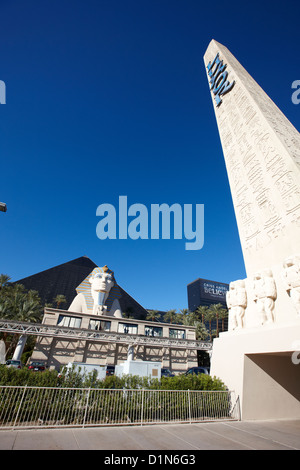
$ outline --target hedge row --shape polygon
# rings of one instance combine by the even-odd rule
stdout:
[[[126,389],[136,389],[143,388],[147,389],[176,390],[208,390],[223,391],[227,390],[226,386],[220,379],[203,374],[197,375],[180,375],[173,377],[162,377],[161,380],[142,377],[128,375],[121,378],[114,375],[108,376],[103,380],[97,380],[95,372],[84,375],[72,370],[58,374],[55,370],[48,370],[41,372],[34,372],[25,368],[23,369],[17,369],[0,364],[0,385],[51,387],[99,388]]]

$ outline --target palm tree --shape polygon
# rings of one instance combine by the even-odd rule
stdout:
[[[131,307],[127,307],[125,311],[123,312],[123,316],[126,318],[134,318],[133,313],[134,313],[134,309]]]
[[[18,312],[15,318],[17,321],[33,323],[40,322],[42,314],[40,300],[32,299],[28,296],[24,295],[23,299],[20,303]],[[14,349],[18,342],[22,342],[22,351],[24,347],[28,337],[27,335],[14,335],[14,336],[7,350],[7,354]]]
[[[164,317],[163,317],[165,322],[172,324],[172,323],[176,323],[177,317],[178,314],[177,314],[175,309],[171,310],[170,310],[165,313]]]
[[[196,339],[199,340],[207,340],[209,334],[206,327],[204,323],[197,321],[194,326],[196,327]]]
[[[146,317],[146,320],[155,321],[159,321],[160,319],[160,315],[159,311],[155,310],[148,310],[148,313]]]
[[[194,326],[195,323],[199,321],[199,319],[198,315],[194,312],[190,312],[189,314],[184,316],[183,319],[183,324],[187,326]]]
[[[10,276],[9,276],[5,274],[1,274],[0,277],[0,289],[2,289],[2,288],[7,286],[9,282],[10,278],[11,280]]]
[[[17,314],[15,318],[18,321],[26,322],[33,323],[31,322],[37,323],[35,322],[41,321],[41,305],[39,300],[33,299],[25,296],[19,304],[19,306]]]
[[[17,318],[20,306],[25,299],[26,294],[25,287],[21,284],[14,284],[14,285],[7,287],[6,288],[4,292],[4,298],[3,300],[8,303],[10,311],[8,318],[17,320]]]
[[[209,308],[206,312],[205,317],[205,322],[206,320],[209,324],[209,331],[210,341],[212,341],[212,332],[211,325],[212,321],[214,321],[216,317],[215,312],[213,309]]]
[[[191,312],[190,313],[189,309],[180,309],[180,313],[183,315],[189,315]]]
[[[227,308],[224,308],[220,309],[219,313],[219,317],[222,321],[222,332],[226,331],[225,330],[225,319],[228,318],[228,310]]]
[[[10,316],[11,311],[9,303],[7,300],[2,300],[1,298],[0,303],[0,318],[2,319],[9,318]]]
[[[216,321],[216,335],[218,338],[219,334],[219,318],[223,318],[222,317],[224,314],[224,309],[226,311],[221,303],[217,303],[219,304],[213,304],[209,307],[210,311],[214,314]]]
[[[60,294],[58,294],[53,300],[53,302],[55,302],[57,306],[57,309],[59,309],[61,304],[66,303],[66,297],[64,295]]]
[[[10,319],[11,317],[11,307],[9,299],[7,297],[7,285],[8,279],[10,279],[8,275],[1,274],[0,277],[0,318],[3,319]],[[7,332],[3,332],[1,335],[1,340],[2,338],[5,344],[5,350],[7,350],[8,339],[8,335],[9,336]]]
[[[191,312],[183,318],[183,323],[185,324],[183,325],[196,327],[196,339],[199,340],[205,340],[208,338],[209,334],[204,323],[199,319],[199,315],[195,312]]]
[[[177,323],[184,324],[185,324],[186,320],[191,313],[189,310],[190,309],[180,309],[180,313],[177,314]]]
[[[202,323],[206,322],[205,321],[205,316],[208,310],[208,306],[204,306],[200,305],[201,306],[198,306],[195,312],[198,316]]]
[[[31,291],[26,292],[25,287],[20,284],[14,284],[2,289],[0,301],[0,316],[4,316],[9,319],[25,322],[37,322],[41,321],[42,315],[42,309],[39,297],[37,291],[29,290]],[[22,344],[24,348],[27,339],[27,335],[15,335],[11,341],[7,350],[7,354],[14,348],[18,339]],[[7,335],[4,334],[4,341],[7,342]]]

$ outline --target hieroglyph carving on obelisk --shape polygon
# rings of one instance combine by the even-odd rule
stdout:
[[[248,282],[247,296],[253,304],[255,298],[254,287],[257,274],[267,272],[266,281],[270,282],[270,276],[274,277],[275,291],[272,298],[277,305],[284,305],[289,294],[282,282],[282,274],[287,259],[300,254],[300,136],[298,132],[279,109],[230,52],[225,47],[212,39],[204,56],[204,60],[216,118],[224,155],[244,259]],[[276,318],[276,308],[268,316]]]

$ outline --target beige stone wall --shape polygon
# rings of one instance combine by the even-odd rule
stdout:
[[[243,419],[278,419],[282,418],[287,419],[294,419],[300,416],[300,367],[294,364],[291,360],[291,354],[288,352],[282,352],[278,354],[251,354],[245,356],[244,393]]]

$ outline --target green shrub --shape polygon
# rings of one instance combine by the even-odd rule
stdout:
[[[25,368],[21,369],[17,369],[0,364],[0,385],[28,386],[49,387],[86,388],[130,389],[136,389],[185,390],[206,390],[225,391],[227,389],[223,382],[218,378],[203,374],[197,375],[182,375],[171,377],[163,377],[159,380],[146,377],[127,375],[120,377],[114,375],[108,376],[103,380],[98,380],[94,371],[84,375],[74,369],[64,370],[59,374],[54,370],[46,370],[42,372],[34,372]]]
[[[167,390],[212,390],[216,391],[220,390],[222,391],[226,390],[226,387],[221,380],[215,377],[210,377],[212,376],[204,374],[196,375],[190,374],[188,375],[182,375],[171,377],[162,377],[161,379],[159,388]]]
[[[49,387],[53,387],[58,386],[58,374],[55,370],[51,371],[47,370],[42,372],[34,372],[25,368],[21,369],[17,369],[12,367],[8,367],[4,365],[0,365],[0,385],[22,386],[26,385],[30,386]]]

